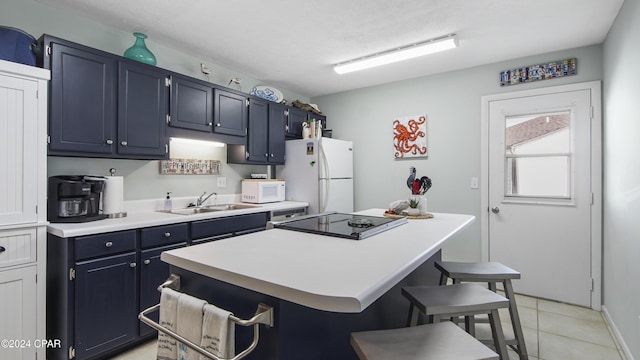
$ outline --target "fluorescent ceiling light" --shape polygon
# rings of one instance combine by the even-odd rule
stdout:
[[[370,68],[396,62],[410,59],[457,47],[457,41],[454,33],[443,37],[422,42],[372,55],[338,64],[334,66],[334,71],[339,74],[343,74],[351,72]]]
[[[224,147],[225,145],[224,143],[209,141],[180,138],[171,137],[170,139],[172,143],[173,142],[188,145],[204,146],[219,147]]]

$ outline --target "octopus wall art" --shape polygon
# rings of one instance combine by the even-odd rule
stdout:
[[[393,121],[393,126],[394,158],[423,157],[427,156],[427,126],[426,128],[427,119],[425,115],[418,115],[414,116],[407,116],[398,118]]]

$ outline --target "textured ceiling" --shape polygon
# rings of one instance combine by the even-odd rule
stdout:
[[[37,0],[42,3],[81,14],[106,25],[130,32],[138,31],[146,33],[155,42],[245,74],[272,86],[288,89],[310,97],[475,66],[519,57],[602,43],[624,0],[328,0],[132,0]],[[351,74],[337,75],[332,68],[333,64],[445,35],[458,34],[459,47],[454,50]]]

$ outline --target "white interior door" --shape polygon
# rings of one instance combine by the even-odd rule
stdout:
[[[599,179],[593,179],[595,158],[592,139],[600,136],[591,133],[600,126],[594,126],[593,111],[594,89],[558,87],[533,91],[512,93],[483,99],[487,118],[486,142],[488,167],[486,204],[489,211],[486,217],[488,260],[501,262],[521,272],[522,278],[514,283],[515,292],[599,309],[599,300],[593,303],[592,291],[600,289],[600,264],[599,255],[600,235],[593,233],[594,225],[593,207],[595,196],[594,187],[600,186]],[[594,289],[596,279],[599,287]]]

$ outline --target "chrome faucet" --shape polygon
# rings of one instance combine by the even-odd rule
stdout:
[[[203,203],[207,201],[211,196],[216,195],[218,194],[214,192],[213,192],[208,195],[205,197],[206,193],[207,195],[206,191],[197,199],[196,203],[196,207],[199,207],[203,205]]]

